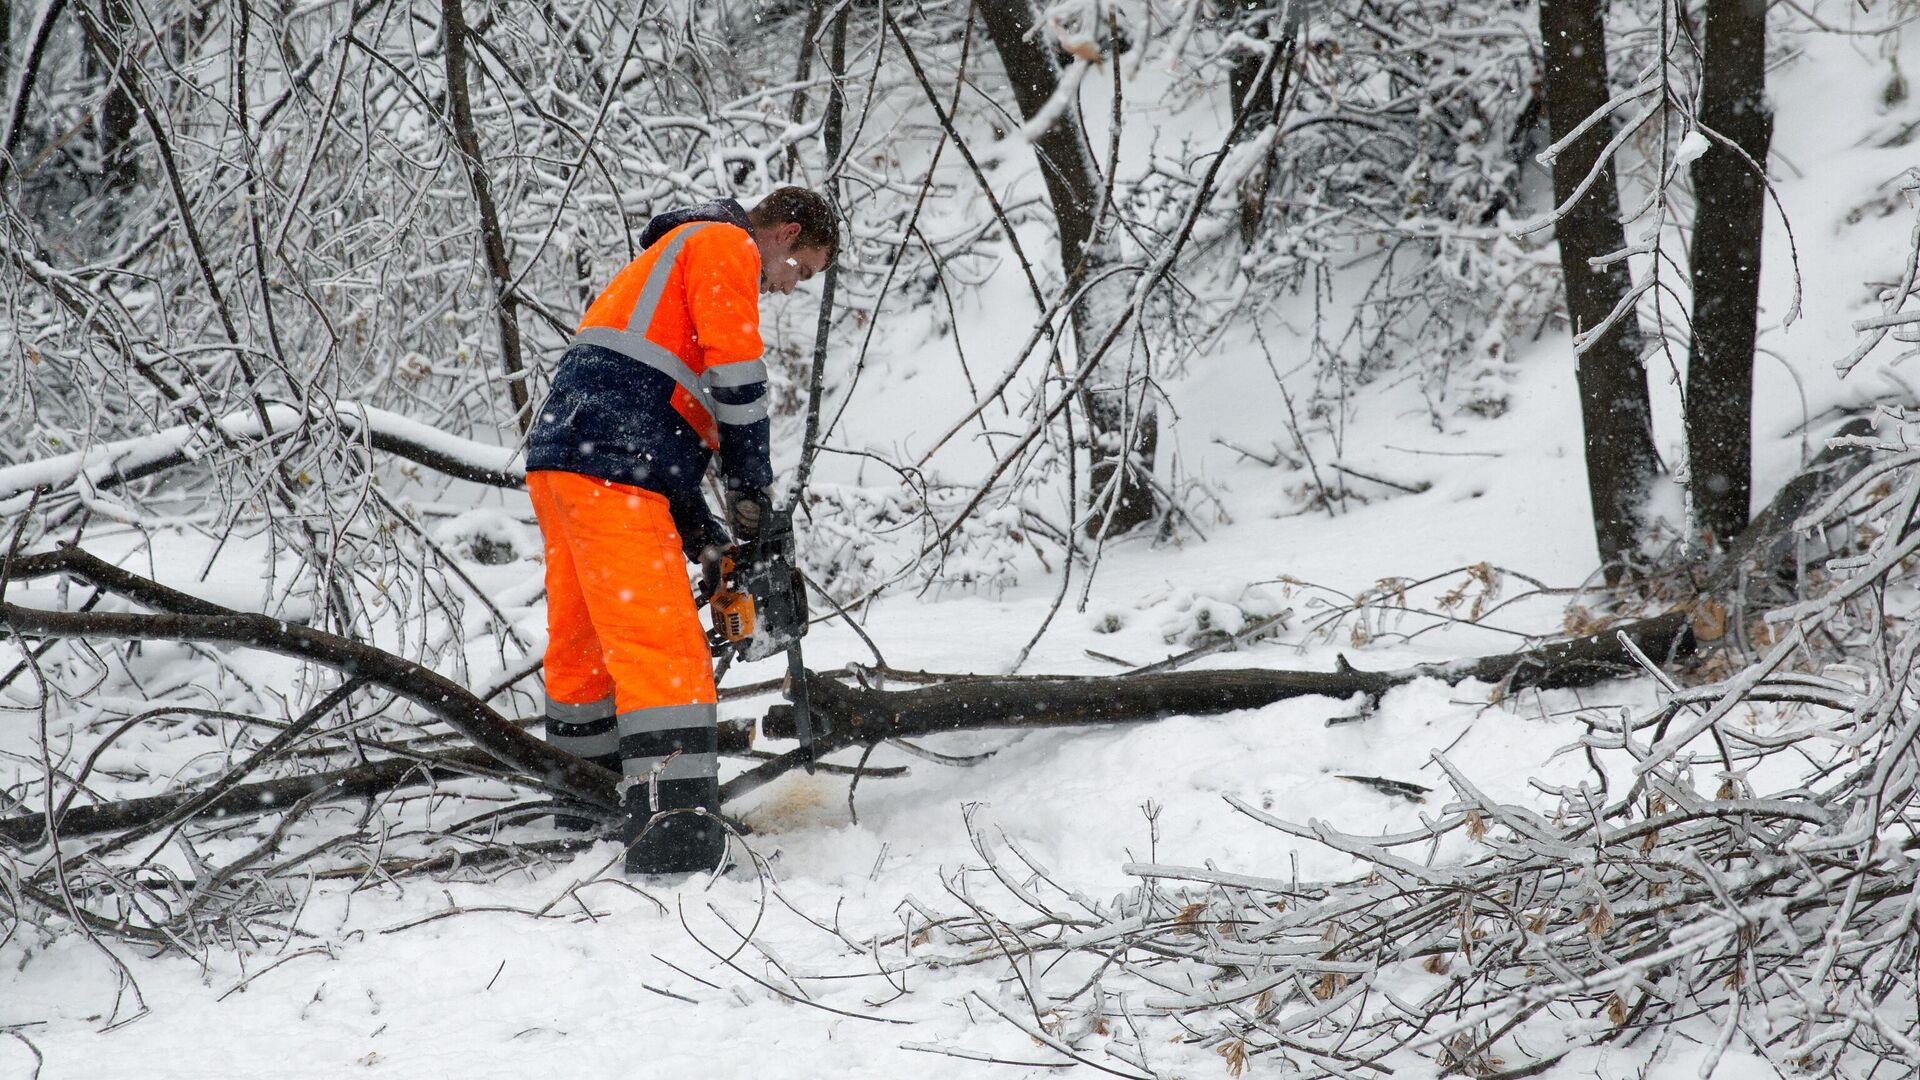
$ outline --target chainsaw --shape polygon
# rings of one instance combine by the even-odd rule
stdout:
[[[800,643],[809,626],[804,584],[795,562],[792,510],[766,510],[758,536],[723,553],[716,568],[708,568],[700,596],[709,610],[712,628],[708,634],[711,651],[717,659],[715,678],[718,683],[734,659],[751,662],[785,651],[789,663],[785,694],[793,706],[796,729],[808,773],[813,771],[815,737],[828,731],[814,728]]]

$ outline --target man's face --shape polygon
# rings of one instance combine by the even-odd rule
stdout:
[[[828,262],[828,253],[825,247],[796,247],[800,228],[797,224],[787,223],[766,231],[766,236],[757,238],[762,260],[760,293],[792,294],[796,286],[825,271]]]

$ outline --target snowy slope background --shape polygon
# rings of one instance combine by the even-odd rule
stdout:
[[[524,866],[406,877],[308,878],[285,915],[286,937],[257,944],[242,927],[165,957],[22,927],[0,947],[0,1076],[169,1077],[870,1076],[1229,1075],[1235,1063],[1162,1017],[1129,1014],[1105,1032],[1054,1032],[1080,1049],[1076,1062],[1021,1028],[1044,1021],[1024,1000],[1034,966],[947,943],[928,920],[984,906],[1017,920],[1021,900],[983,867],[1013,863],[1095,899],[1142,887],[1143,863],[1311,882],[1363,874],[1355,859],[1276,831],[1229,807],[1227,795],[1289,821],[1323,820],[1356,835],[1412,830],[1448,802],[1438,752],[1495,798],[1550,809],[1534,782],[1579,783],[1581,710],[1655,702],[1647,680],[1495,699],[1492,686],[1427,680],[1391,692],[1365,714],[1358,702],[1308,698],[1241,713],[1079,729],[947,735],[924,743],[964,767],[882,745],[868,764],[901,776],[788,775],[733,808],[751,829],[740,869],[681,882],[623,882],[614,843]],[[1358,385],[1336,419],[1286,416],[1316,393],[1293,317],[1269,308],[1255,331],[1230,320],[1162,384],[1174,414],[1161,450],[1193,527],[1108,542],[1094,576],[1061,585],[1059,561],[1031,545],[983,546],[926,588],[892,588],[856,608],[862,627],[894,669],[1111,675],[1292,611],[1246,647],[1196,660],[1192,666],[1331,669],[1339,656],[1375,670],[1511,650],[1560,628],[1595,568],[1567,330],[1547,324],[1493,366],[1507,405],[1496,417],[1434,408],[1417,376]],[[1908,373],[1877,358],[1843,382],[1833,366],[1855,344],[1851,321],[1878,310],[1869,283],[1898,276],[1915,210],[1897,193],[1920,103],[1888,100],[1889,56],[1918,39],[1823,34],[1796,24],[1769,79],[1777,116],[1772,175],[1797,251],[1803,318],[1781,327],[1795,287],[1782,220],[1770,214],[1755,429],[1757,505],[1807,461],[1839,420],[1883,400],[1912,402]],[[1025,341],[1033,312],[1016,267],[1001,258],[974,291],[885,310],[858,382],[837,350],[828,413],[847,409],[827,444],[890,461],[916,461],[974,395],[946,353],[956,347],[991,372]],[[525,667],[544,637],[537,536],[523,496],[465,484],[420,492],[413,508],[512,625],[487,641],[488,613],[469,603],[467,634],[436,625],[405,581],[380,637],[400,645],[431,638],[445,674],[479,688]],[[253,611],[275,596],[274,553],[259,535],[212,543],[194,530],[91,527],[88,549],[196,594]],[[187,645],[147,645],[129,667],[128,698],[196,697],[209,710],[279,699],[296,711],[310,670],[260,654],[229,658],[239,686]],[[348,803],[315,811],[287,842],[294,849],[344,834],[347,863],[377,862],[390,842],[518,798],[510,786],[463,779],[383,808]],[[245,727],[212,717],[191,737],[134,734],[98,765],[119,798],[220,771],[245,751]],[[1177,129],[1210,146],[1223,122],[1217,100],[1157,105],[1172,76],[1141,73],[1126,160],[1144,162]],[[1699,1046],[1583,1051],[1547,1075],[1693,1076]],[[12,785],[40,774],[42,743],[83,757],[100,733],[82,717],[43,732],[22,718],[0,728]],[[765,330],[793,379],[811,345],[812,299],[769,302]],[[817,466],[820,492],[897,492],[873,457],[828,452]],[[833,619],[817,624],[805,647],[816,671],[874,660],[863,640]],[[948,159],[948,190],[922,225],[933,234],[985,216],[982,201]],[[239,834],[153,852],[184,879],[252,843]],[[933,461],[929,475],[959,485],[991,463],[989,439],[965,439]],[[1009,148],[988,165],[1006,202],[1041,195],[1030,156]],[[1653,382],[1662,454],[1680,461],[1677,391],[1656,369]],[[1305,446],[1322,466],[1339,461],[1348,498],[1321,506],[1310,470],[1285,464]],[[907,565],[915,536],[866,536],[879,568]],[[53,584],[13,583],[7,599],[52,608],[65,600]],[[1344,777],[1385,777],[1432,789],[1419,803]],[[1441,601],[1454,591],[1496,614],[1469,626]],[[1719,1063],[1727,1077],[1771,1068],[1736,1045]],[[724,702],[723,716],[756,717],[775,698],[766,694]],[[1098,146],[1105,88],[1089,84],[1083,106]],[[467,557],[478,534],[512,553],[506,563]],[[790,411],[775,438],[791,469],[799,417]],[[731,672],[729,686],[778,676],[770,661]],[[1438,1075],[1438,1065],[1407,1057],[1395,1076]],[[554,835],[536,823],[508,827],[523,840]],[[1249,1075],[1285,1075],[1273,1061],[1254,1059]],[[1394,605],[1392,577],[1421,583]],[[1681,496],[1661,495],[1677,523]]]

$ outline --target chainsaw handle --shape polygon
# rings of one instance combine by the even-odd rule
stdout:
[[[699,551],[700,580],[695,592],[696,608],[703,608],[721,589],[729,558],[729,550],[718,545],[707,545]]]

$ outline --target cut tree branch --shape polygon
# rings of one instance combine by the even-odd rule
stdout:
[[[374,647],[316,629],[257,614],[230,611],[206,601],[174,602],[183,595],[124,571],[91,579],[103,587],[116,580],[129,587],[128,596],[162,605],[191,607],[157,614],[48,611],[0,602],[0,624],[23,636],[95,639],[192,641],[244,646],[315,662],[407,698],[459,732],[498,761],[557,790],[602,808],[617,808],[616,773],[556,749],[518,728],[465,688],[430,669]],[[99,561],[67,547],[55,555],[67,558],[80,576],[101,573]],[[49,572],[50,559],[28,565],[37,572]]]
[[[217,819],[252,817],[289,807],[322,791],[327,799],[348,799],[377,795],[411,782],[471,775],[501,776],[493,757],[476,748],[462,748],[418,759],[399,756],[332,771],[279,778],[233,787],[197,810],[200,816]],[[73,809],[61,816],[55,826],[62,839],[141,827],[172,816],[203,792],[197,791],[171,793]],[[45,815],[29,814],[0,820],[0,839],[25,847],[37,844],[45,835]]]

